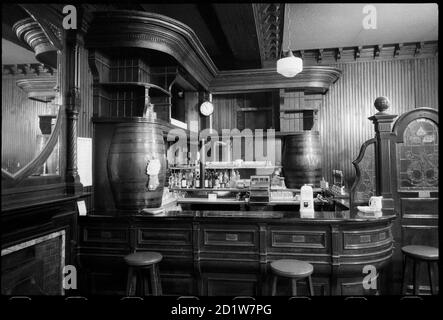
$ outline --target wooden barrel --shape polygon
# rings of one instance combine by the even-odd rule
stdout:
[[[315,131],[308,131],[285,136],[282,164],[283,166],[283,172],[285,179],[286,188],[300,188],[305,184],[311,184],[316,187],[318,187],[322,176],[321,173],[321,149],[319,132]]]
[[[158,207],[161,205],[166,173],[166,158],[165,149],[162,131],[157,123],[143,118],[131,118],[126,122],[120,123],[116,126],[109,150],[107,165],[108,176],[115,201],[116,208],[122,210],[138,210],[144,208],[149,208]],[[157,188],[153,190],[148,189],[149,177],[146,172],[148,162],[157,158],[162,166],[158,175],[159,184]]]

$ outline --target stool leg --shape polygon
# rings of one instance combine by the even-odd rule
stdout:
[[[152,266],[149,271],[150,275],[152,289],[152,293],[154,296],[158,296],[158,284],[156,279],[155,266]]]
[[[413,275],[414,295],[419,295],[419,261],[415,259],[414,258],[413,273],[414,273]]]
[[[127,288],[126,293],[128,296],[132,296],[135,295],[136,283],[136,275],[134,271],[133,267],[129,267],[128,270]]]
[[[158,295],[162,296],[162,288],[160,274],[158,265],[156,264],[154,267],[156,275],[155,273],[155,276],[157,281],[157,285]]]
[[[406,275],[407,267],[407,257],[405,254],[403,257],[403,268],[402,283],[402,287],[401,289],[402,295],[406,295],[407,289],[407,279]]]
[[[297,281],[296,279],[292,279],[292,296],[297,296]]]
[[[314,292],[312,280],[311,276],[308,276],[307,279],[307,283],[309,288],[309,292],[310,296],[314,296]]]
[[[272,278],[272,290],[271,295],[274,296],[276,295],[277,283],[277,276],[273,275]]]
[[[428,261],[427,263],[428,265],[428,269],[430,284],[431,292],[433,295],[437,294],[435,285],[434,285],[433,281],[434,275],[432,262]]]
[[[150,293],[150,288],[152,288],[152,284],[149,283],[149,279],[147,274],[146,274],[146,270],[144,270],[145,272],[143,275],[144,292],[143,290],[143,292],[145,296],[148,296]]]

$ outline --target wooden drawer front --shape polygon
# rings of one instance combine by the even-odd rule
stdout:
[[[243,247],[254,248],[258,246],[258,234],[257,230],[253,229],[217,229],[207,228],[203,227],[203,240],[205,246],[218,246],[239,247]]]
[[[302,248],[319,248],[324,249],[326,246],[326,232],[320,231],[283,231],[271,230],[271,247],[279,247]]]
[[[143,245],[170,245],[175,246],[192,245],[192,229],[176,228],[155,228],[142,228],[138,229],[138,244]]]
[[[220,273],[208,274],[202,273],[203,290],[203,294],[209,296],[256,296],[259,294],[258,289],[258,279],[257,275],[253,274],[236,274],[232,273],[226,274]]]
[[[384,245],[390,243],[392,239],[391,227],[380,228],[380,229],[364,231],[343,231],[343,235],[344,249],[359,249],[376,247]]]
[[[124,228],[111,228],[89,227],[85,227],[83,230],[83,242],[88,243],[117,243],[124,244],[128,243],[129,236],[128,233],[128,229]]]

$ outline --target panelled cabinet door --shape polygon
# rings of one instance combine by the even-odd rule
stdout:
[[[398,248],[408,245],[425,245],[438,247],[438,146],[439,142],[438,121],[438,111],[428,108],[419,108],[404,114],[396,121],[393,131],[396,135],[396,171],[397,191],[396,204],[399,214],[398,224],[399,228],[398,232],[401,239]],[[420,281],[423,285],[428,284],[425,271]]]

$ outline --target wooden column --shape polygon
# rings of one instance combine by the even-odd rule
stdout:
[[[386,112],[386,111],[391,105],[389,100],[385,97],[378,97],[373,104],[379,112],[369,118],[374,124],[376,142],[375,149],[376,190],[377,196],[383,196],[383,209],[394,210],[394,203],[393,194],[395,191],[395,180],[396,178],[394,174],[395,156],[395,144],[394,140],[395,136],[391,129],[392,124],[397,115],[393,115]]]
[[[66,33],[65,58],[65,73],[64,77],[65,81],[65,95],[67,126],[67,138],[66,145],[67,147],[66,176],[67,191],[69,194],[82,193],[82,186],[78,175],[77,160],[77,125],[80,108],[80,83],[81,79],[79,58],[79,46],[83,44],[83,38],[77,30],[70,30]]]

